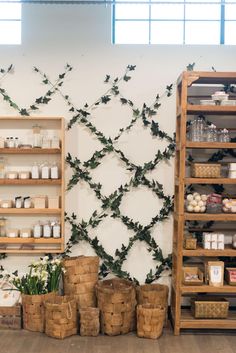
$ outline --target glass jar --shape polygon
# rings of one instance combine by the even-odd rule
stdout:
[[[31,173],[32,179],[39,179],[39,169],[40,171],[39,165],[35,162],[31,170]]]
[[[5,217],[1,217],[0,220],[0,237],[5,237],[6,235],[6,219]]]
[[[43,237],[46,238],[50,238],[51,236],[52,228],[50,223],[49,221],[47,222],[43,225]]]
[[[59,173],[58,166],[56,162],[55,161],[51,167],[50,176],[51,174],[51,179],[58,179],[59,177]]]
[[[214,124],[212,124],[208,126],[206,134],[206,141],[209,142],[216,142],[218,139],[216,127]]]
[[[42,226],[40,222],[39,222],[35,224],[33,228],[33,237],[36,238],[41,238],[42,236]]]
[[[41,148],[42,146],[42,142],[41,127],[38,125],[34,125],[33,128],[33,147],[36,148]]]
[[[221,142],[230,142],[230,138],[229,131],[227,129],[223,129],[221,130],[220,130],[218,139],[220,143]]]
[[[50,178],[49,171],[49,166],[47,162],[45,162],[41,167],[41,178],[44,179],[48,179]]]
[[[200,116],[196,117],[193,118],[195,119],[191,122],[190,129],[190,137],[192,141],[196,141],[197,142],[206,140],[205,139],[205,130],[206,124],[204,118]]]
[[[0,179],[4,179],[5,175],[5,159],[4,157],[0,157]]]
[[[16,137],[14,139],[14,147],[17,148],[19,147],[20,141],[19,143],[19,139],[20,138]]]
[[[57,221],[56,220],[53,224],[52,230],[53,238],[60,238],[61,236],[61,230],[60,223]]]
[[[60,146],[60,141],[58,136],[54,135],[52,138],[51,143],[51,148],[59,148]]]

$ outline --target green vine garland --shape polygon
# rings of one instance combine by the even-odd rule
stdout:
[[[123,270],[122,266],[127,257],[129,251],[137,240],[146,243],[148,250],[152,255],[153,259],[159,262],[154,273],[151,269],[146,278],[146,283],[150,283],[159,277],[164,269],[171,267],[171,256],[164,257],[161,249],[151,235],[151,230],[157,223],[167,219],[173,207],[173,196],[164,195],[163,186],[156,181],[150,180],[145,176],[148,171],[154,170],[160,161],[166,161],[173,157],[175,150],[175,136],[171,137],[159,128],[159,124],[152,119],[161,105],[161,98],[172,96],[173,84],[166,86],[166,91],[162,96],[157,95],[151,107],[144,104],[142,109],[137,109],[132,101],[122,96],[119,86],[122,82],[128,82],[131,78],[130,73],[135,70],[135,66],[128,65],[123,75],[112,80],[107,74],[103,83],[110,85],[104,94],[91,105],[86,104],[81,108],[76,107],[72,102],[69,96],[62,92],[62,88],[66,75],[73,69],[68,63],[63,73],[59,75],[54,84],[48,76],[35,66],[33,71],[40,75],[43,84],[49,87],[44,95],[38,98],[27,108],[20,108],[10,97],[4,88],[0,88],[0,93],[6,102],[21,115],[27,117],[35,111],[39,109],[39,105],[48,104],[56,93],[59,93],[69,107],[69,113],[73,115],[68,124],[68,130],[78,123],[86,127],[104,145],[100,151],[96,151],[90,159],[82,164],[79,159],[68,154],[66,160],[74,173],[68,184],[68,191],[81,180],[85,181],[94,192],[96,196],[101,202],[101,211],[95,211],[88,221],[78,222],[75,214],[66,215],[66,220],[71,226],[71,237],[67,243],[65,252],[62,256],[68,255],[71,251],[72,246],[83,240],[90,244],[102,261],[99,274],[103,277],[112,272],[120,277],[131,279],[130,274]],[[168,145],[162,153],[159,149],[153,159],[142,166],[136,165],[129,160],[121,150],[116,147],[117,142],[124,132],[130,131],[140,118],[144,127],[150,129],[151,135],[167,141]],[[158,214],[152,218],[150,224],[143,226],[139,222],[135,222],[127,216],[121,214],[120,205],[125,194],[138,186],[147,187],[159,198],[163,200],[163,206]],[[108,103],[114,96],[119,97],[120,103],[129,106],[133,116],[129,124],[124,128],[120,129],[114,139],[108,138],[89,121],[91,109],[99,105]],[[90,174],[90,170],[95,169],[108,153],[115,153],[123,163],[127,170],[131,171],[133,175],[129,182],[121,186],[106,198],[101,192],[102,184],[94,183]],[[115,258],[107,254],[97,238],[91,238],[88,231],[98,226],[103,219],[108,216],[119,219],[127,228],[133,230],[134,236],[130,238],[127,247],[123,243],[120,249],[116,249]],[[0,80],[13,70],[12,65],[7,69],[0,69],[1,76]],[[7,254],[0,254],[1,258],[5,258]],[[136,283],[138,279],[132,278]]]

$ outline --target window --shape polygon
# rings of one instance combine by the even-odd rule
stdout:
[[[115,5],[113,5],[113,43],[118,44],[216,44],[223,44],[236,45],[236,0],[208,0],[204,1],[196,0],[164,0],[160,1],[156,0],[145,0],[147,1],[140,0],[140,4],[135,0],[129,0],[129,4],[121,3],[117,0]]]
[[[16,3],[9,3],[5,2],[2,0],[0,0],[0,45],[3,44],[21,44],[21,4],[16,0]]]

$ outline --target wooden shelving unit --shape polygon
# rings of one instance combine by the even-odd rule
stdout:
[[[228,319],[195,319],[189,310],[182,307],[183,297],[191,297],[199,293],[219,294],[236,298],[236,286],[225,285],[221,287],[215,287],[204,284],[196,286],[190,285],[183,285],[182,280],[182,270],[184,263],[184,257],[192,257],[196,260],[209,257],[235,257],[236,251],[229,246],[222,250],[206,250],[198,246],[196,250],[187,250],[183,248],[186,221],[199,221],[205,222],[214,221],[219,222],[226,227],[229,222],[236,222],[236,214],[228,214],[186,213],[184,204],[186,187],[192,184],[202,184],[206,185],[215,184],[236,185],[236,179],[230,179],[225,177],[217,178],[194,178],[187,176],[186,162],[189,149],[193,150],[197,153],[205,154],[205,150],[236,149],[236,143],[206,142],[193,142],[187,140],[187,121],[195,115],[204,114],[218,120],[222,123],[223,118],[226,123],[225,128],[228,122],[236,128],[235,118],[236,116],[236,106],[207,106],[199,105],[199,97],[202,96],[201,90],[204,89],[204,97],[207,88],[211,89],[220,90],[219,85],[232,84],[236,84],[236,72],[183,72],[177,80],[176,137],[175,181],[174,227],[173,242],[173,259],[172,282],[171,311],[172,321],[175,335],[179,335],[182,329],[236,329],[236,312],[230,311]],[[191,105],[189,102],[189,96],[191,96]],[[203,231],[209,231],[205,227]],[[195,94],[196,91],[201,94]],[[210,99],[210,95],[206,99]]]
[[[40,221],[42,217],[46,217],[59,220],[61,227],[61,238],[55,238],[19,238],[0,237],[0,253],[22,254],[33,253],[41,254],[46,253],[60,253],[64,251],[64,222],[65,206],[64,186],[65,182],[64,169],[65,142],[64,133],[64,118],[60,117],[12,117],[2,116],[0,119],[0,136],[2,131],[6,136],[6,131],[13,131],[13,134],[20,134],[25,130],[31,130],[33,125],[37,124],[41,126],[43,130],[55,130],[60,139],[60,148],[0,148],[0,156],[7,156],[8,160],[19,158],[22,160],[31,156],[35,156],[35,161],[42,161],[42,157],[44,161],[48,158],[60,164],[60,179],[0,179],[0,187],[9,187],[9,193],[12,187],[19,186],[19,194],[21,186],[25,186],[35,194],[42,194],[42,187],[44,186],[48,188],[53,187],[53,194],[60,197],[60,209],[51,209],[47,208],[43,209],[30,208],[28,209],[22,208],[18,209],[14,208],[0,208],[0,216],[13,217],[25,217],[26,227],[33,228],[27,224],[32,216],[35,223],[35,217]],[[39,185],[41,188],[37,191]],[[25,164],[27,165],[27,159]]]

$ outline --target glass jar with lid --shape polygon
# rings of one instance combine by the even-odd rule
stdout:
[[[41,127],[37,124],[33,126],[33,147],[36,148],[41,148],[42,146],[42,140]]]

